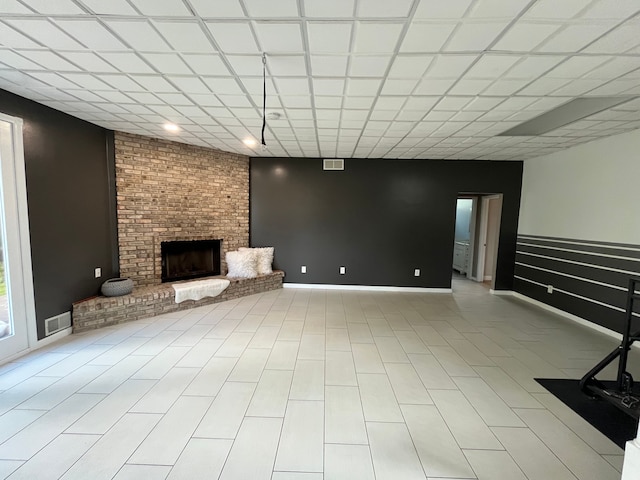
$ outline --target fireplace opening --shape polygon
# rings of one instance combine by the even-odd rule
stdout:
[[[162,272],[161,277],[162,283],[166,282],[210,276],[220,275],[221,266],[220,261],[221,240],[196,240],[192,241],[175,241],[161,242]]]

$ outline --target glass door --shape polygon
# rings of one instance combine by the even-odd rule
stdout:
[[[35,314],[33,300],[33,292],[26,201],[26,187],[22,146],[22,120],[0,114],[0,363],[26,350],[30,345],[30,332],[35,326]]]

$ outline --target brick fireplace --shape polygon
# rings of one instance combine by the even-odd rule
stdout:
[[[222,239],[222,273],[226,271],[224,253],[249,244],[249,157],[217,150],[120,132],[115,132],[115,152],[120,276],[132,278],[136,287],[161,283],[161,241]]]

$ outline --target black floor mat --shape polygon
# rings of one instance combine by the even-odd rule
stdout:
[[[626,441],[636,438],[638,421],[615,406],[603,400],[590,398],[581,391],[579,385],[579,380],[563,379],[534,379],[579,415],[624,450]],[[615,382],[602,382],[608,387]]]

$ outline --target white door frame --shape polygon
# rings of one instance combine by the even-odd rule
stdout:
[[[5,219],[11,226],[5,224],[5,258],[7,266],[6,274],[10,276],[10,304],[12,310],[15,336],[2,340],[2,348],[0,352],[0,364],[27,351],[38,343],[31,258],[31,248],[29,230],[25,167],[23,143],[23,119],[0,113],[0,151],[3,156],[1,160],[3,183],[2,193],[4,197]]]
[[[478,240],[478,253],[476,267],[476,280],[483,283],[485,276],[485,261],[488,247],[495,248],[494,261],[491,268],[492,288],[495,283],[495,274],[497,263],[497,255],[499,239],[499,234],[496,238],[496,246],[486,246],[488,236],[489,216],[489,205],[491,200],[502,200],[502,194],[480,196],[480,222]],[[498,223],[498,229],[500,228],[501,220],[501,214]]]

